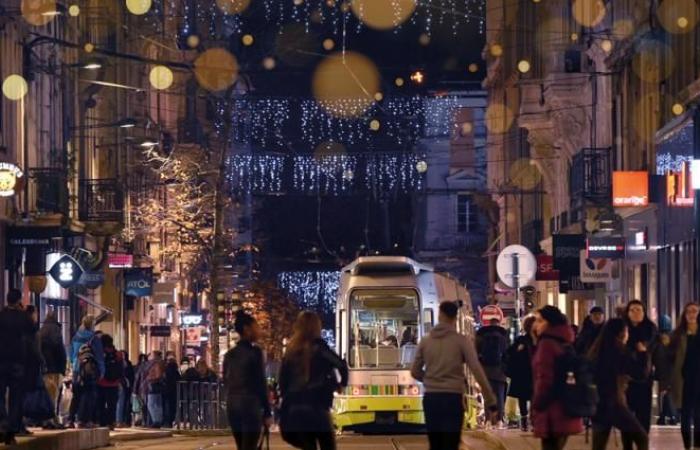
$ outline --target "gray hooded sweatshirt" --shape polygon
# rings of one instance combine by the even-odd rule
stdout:
[[[439,323],[429,335],[421,340],[411,371],[412,376],[417,380],[423,383],[426,393],[449,393],[464,394],[466,386],[464,365],[466,364],[480,386],[483,394],[486,408],[496,404],[496,399],[480,363],[474,343],[465,336],[458,333],[453,325]]]

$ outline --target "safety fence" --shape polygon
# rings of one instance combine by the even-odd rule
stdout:
[[[178,382],[177,389],[177,406],[175,424],[175,429],[197,430],[223,429],[228,427],[226,411],[225,391],[222,383],[198,382],[184,382]]]

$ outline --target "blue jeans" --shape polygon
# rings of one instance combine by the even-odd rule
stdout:
[[[150,420],[150,426],[155,427],[161,427],[163,423],[163,398],[162,394],[148,394],[147,399],[147,408]]]

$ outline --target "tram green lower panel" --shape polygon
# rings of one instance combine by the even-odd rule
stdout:
[[[391,427],[391,426],[406,427],[414,426],[418,428],[424,426],[425,422],[421,397],[389,396],[342,396],[335,399],[333,407],[333,416],[336,427],[341,430],[373,425]],[[466,428],[474,429],[477,425],[478,404],[474,398],[468,398],[464,424]]]

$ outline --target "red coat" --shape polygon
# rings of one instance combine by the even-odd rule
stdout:
[[[583,421],[579,418],[573,418],[566,416],[561,401],[552,395],[555,379],[555,361],[564,351],[561,342],[543,337],[547,335],[553,336],[573,344],[574,340],[574,334],[572,328],[568,325],[562,325],[548,328],[539,340],[532,362],[534,385],[534,392],[532,402],[532,420],[535,437],[542,438],[575,434],[583,432]]]

